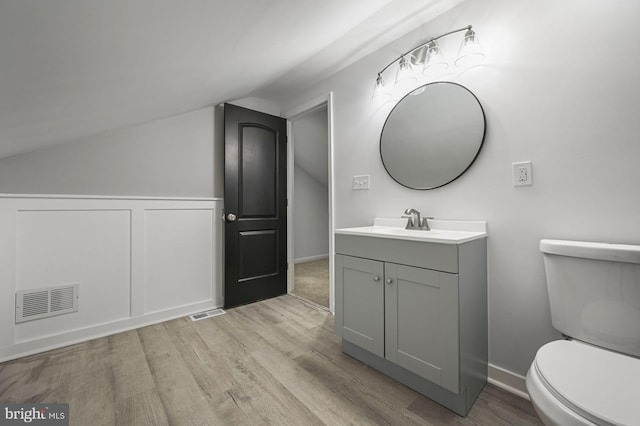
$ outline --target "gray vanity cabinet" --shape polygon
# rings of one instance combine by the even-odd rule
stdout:
[[[339,297],[340,305],[344,307],[341,311],[341,326],[340,334],[347,340],[380,357],[384,357],[385,344],[384,337],[384,310],[379,308],[384,307],[384,268],[382,262],[348,256],[336,256],[336,262],[337,278],[340,282],[341,291]]]
[[[336,255],[336,288],[342,290],[336,293],[336,305],[343,308],[335,313],[342,317],[335,322],[342,324],[339,333],[346,340],[382,358],[386,359],[454,392],[458,392],[458,288],[457,275],[444,273],[427,269],[377,261],[350,256]]]
[[[343,351],[402,382],[461,415],[466,415],[486,382],[487,372],[487,302],[486,279],[486,238],[458,244],[444,244],[336,234],[336,305],[335,330],[343,338]]]
[[[458,354],[458,284],[457,275],[419,268],[389,263],[385,263],[385,358],[390,361],[429,380],[453,392],[459,393]]]

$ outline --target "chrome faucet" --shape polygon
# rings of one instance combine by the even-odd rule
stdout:
[[[421,221],[420,212],[412,208],[409,208],[404,211],[405,215],[410,215],[408,216],[404,216],[402,217],[408,218],[406,229],[418,229]]]
[[[405,229],[418,230],[422,230],[429,231],[430,229],[428,225],[428,219],[433,219],[433,217],[425,217],[421,219],[420,212],[412,208],[408,208],[404,212],[406,216],[401,216],[408,219]]]

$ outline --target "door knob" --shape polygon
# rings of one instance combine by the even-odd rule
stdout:
[[[381,278],[377,275],[374,275],[373,277],[373,281],[378,282],[380,279]]]
[[[391,285],[393,283],[393,279],[391,278],[387,278],[386,280],[386,284]]]
[[[234,222],[236,219],[237,218],[235,214],[231,213],[230,213],[228,214],[227,214],[226,218],[228,222]]]

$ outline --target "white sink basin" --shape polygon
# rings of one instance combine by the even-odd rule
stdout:
[[[375,218],[373,226],[369,226],[337,229],[334,233],[345,235],[354,235],[428,242],[435,242],[449,244],[458,244],[481,238],[486,237],[486,222],[468,221],[457,221],[429,220],[430,231],[421,230],[404,229],[406,219],[395,219]]]

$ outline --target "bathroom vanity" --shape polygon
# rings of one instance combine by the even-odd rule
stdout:
[[[404,219],[375,219],[374,226],[338,229],[335,234],[336,311],[335,332],[342,337],[343,351],[421,393],[462,416],[467,414],[486,382],[488,351],[487,320],[487,291],[486,222],[431,220],[431,231],[404,229]]]

